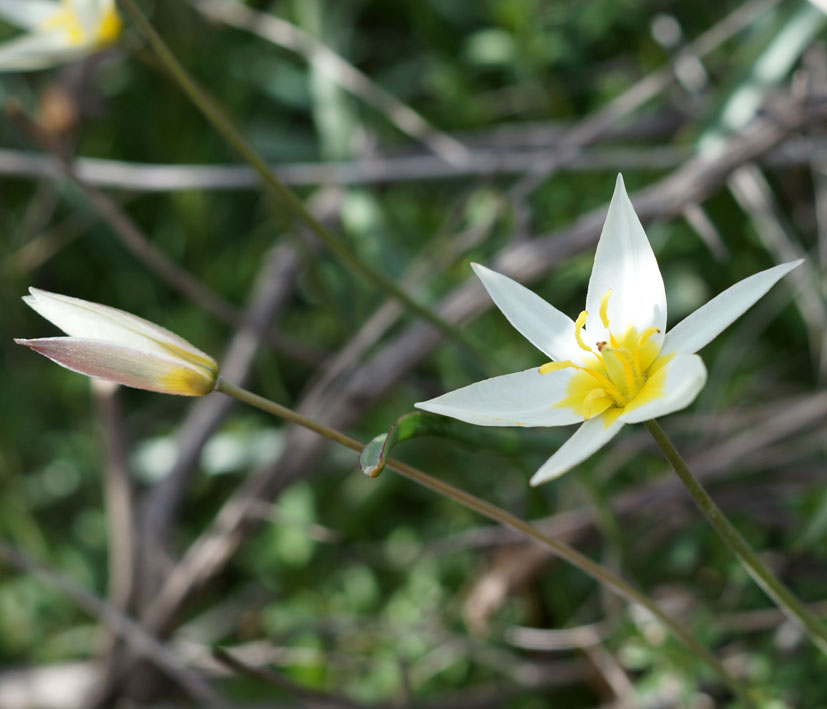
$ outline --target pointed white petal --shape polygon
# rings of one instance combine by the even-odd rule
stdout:
[[[682,409],[692,403],[706,383],[707,370],[699,355],[689,354],[676,354],[669,362],[649,378],[636,399],[627,406],[619,419],[627,423],[637,423],[669,414]]]
[[[49,16],[60,10],[60,3],[49,0],[0,0],[0,17],[9,23],[26,30],[35,30],[43,25]]]
[[[614,437],[620,431],[624,424],[620,419],[608,424],[602,415],[591,419],[583,423],[577,430],[546,462],[533,476],[530,481],[531,486],[535,486],[560,476],[585,460]]]
[[[28,340],[16,339],[17,343],[28,347],[70,370],[92,377],[100,378],[128,386],[162,393],[195,396],[205,395],[214,389],[218,374],[173,357],[99,341],[67,337]]]
[[[688,316],[669,331],[665,338],[662,354],[672,352],[693,353],[699,351],[716,337],[762,297],[784,276],[803,262],[799,260],[782,264],[760,272],[744,279],[724,291]]]
[[[42,316],[72,337],[104,341],[145,351],[154,351],[160,354],[176,354],[215,367],[215,362],[211,357],[165,328],[121,310],[96,303],[30,287],[30,295],[23,298],[26,303]]]
[[[574,336],[575,326],[573,321],[532,291],[510,278],[476,263],[472,263],[472,267],[494,302],[511,324],[516,329],[536,347],[554,361],[570,360],[579,358],[583,352],[578,348]]]
[[[83,55],[77,48],[67,48],[62,33],[56,32],[23,35],[4,43],[0,44],[0,72],[7,71],[28,71],[42,69]]]
[[[585,327],[594,339],[607,339],[599,314],[602,298],[611,289],[608,307],[608,315],[612,332],[621,336],[628,327],[636,327],[640,333],[653,325],[664,332],[666,324],[666,299],[664,285],[653,251],[625,189],[622,177],[618,175],[616,186],[597,248],[592,272],[588,288],[586,308],[589,314]]]
[[[487,426],[521,426],[528,427],[565,425],[581,421],[582,417],[569,408],[557,408],[555,404],[565,397],[567,383],[576,370],[565,369],[539,374],[537,367],[524,371],[483,380],[433,399],[415,404],[417,408],[458,419],[473,424]]]

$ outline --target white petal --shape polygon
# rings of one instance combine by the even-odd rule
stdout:
[[[49,0],[0,0],[0,17],[11,24],[26,30],[34,30],[41,26],[53,13],[60,10],[60,3]]]
[[[530,481],[531,486],[535,486],[560,476],[585,460],[614,437],[620,431],[624,424],[620,419],[608,424],[602,415],[591,419],[583,423],[577,430],[546,462],[533,476]]]
[[[599,314],[602,297],[610,290],[608,315],[612,332],[621,336],[628,327],[634,326],[641,332],[653,326],[664,332],[666,325],[666,299],[663,281],[651,246],[626,192],[622,177],[618,175],[616,186],[597,248],[587,295],[586,309],[589,314],[586,325],[590,335],[599,339],[607,339]]]
[[[170,356],[161,355],[100,341],[65,337],[14,341],[36,351],[70,370],[92,377],[104,379],[128,386],[162,393],[195,396],[205,395],[214,389],[217,373]]]
[[[160,354],[169,354],[172,349],[196,359],[208,360],[214,366],[212,358],[172,332],[153,323],[116,308],[30,287],[30,295],[22,299],[37,312],[72,337],[111,342],[126,347],[133,347],[139,350],[154,351]]]
[[[512,279],[476,263],[471,263],[472,267],[494,302],[515,329],[551,359],[557,361],[579,359],[583,352],[577,346],[574,334],[575,326],[572,320],[536,294]]]
[[[571,409],[554,406],[565,397],[567,383],[576,370],[565,369],[539,374],[537,367],[524,371],[483,380],[433,399],[415,404],[417,408],[458,419],[473,424],[487,426],[519,426],[530,427],[567,425],[583,419]]]
[[[77,18],[86,35],[91,37],[95,34],[103,13],[104,0],[70,0],[70,4],[73,12]]]
[[[619,419],[627,423],[637,423],[666,415],[684,408],[691,404],[706,383],[707,370],[699,355],[689,354],[675,354],[670,361],[647,380],[636,401],[646,401],[636,406],[634,401],[626,407]],[[647,395],[652,398],[646,402]]]
[[[0,44],[0,71],[26,71],[42,69],[81,56],[85,52],[75,48],[67,48],[62,32],[50,32],[41,34],[29,34],[21,36],[4,43]]]
[[[671,352],[694,353],[701,349],[716,337],[762,297],[784,276],[803,262],[799,260],[782,264],[760,272],[740,281],[723,292],[689,315],[668,332],[665,339],[662,354]]]

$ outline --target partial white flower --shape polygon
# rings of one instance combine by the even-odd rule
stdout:
[[[428,401],[415,404],[418,408],[484,426],[555,426],[582,423],[576,432],[531,478],[532,486],[559,476],[578,465],[615,436],[626,423],[637,423],[678,411],[691,404],[706,382],[706,369],[697,352],[730,325],[801,261],[781,264],[744,279],[711,300],[666,333],[667,304],[662,278],[653,252],[619,175],[598,245],[587,294],[586,308],[574,321],[514,280],[478,264],[471,264],[493,300],[513,326],[552,361],[539,367],[478,382]]]
[[[22,298],[27,304],[66,333],[68,337],[32,339],[15,339],[17,343],[34,350],[72,371],[129,386],[163,393],[193,396],[205,395],[215,388],[218,377],[218,366],[215,360],[175,334],[153,323],[115,308],[67,296],[31,288],[30,295]]]
[[[24,71],[35,70],[74,60],[96,51],[114,42],[120,34],[122,25],[114,0],[0,0],[0,18],[24,30],[25,34],[0,45],[0,71]]]

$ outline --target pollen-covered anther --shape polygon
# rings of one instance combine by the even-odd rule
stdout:
[[[594,354],[592,349],[584,343],[581,333],[582,330],[585,325],[588,315],[588,311],[582,310],[575,323],[575,338],[578,345],[584,351]]]

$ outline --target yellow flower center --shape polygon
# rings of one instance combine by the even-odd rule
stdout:
[[[661,396],[666,373],[663,367],[674,355],[658,356],[660,349],[657,340],[651,337],[661,331],[653,326],[641,332],[631,326],[619,338],[611,330],[608,315],[609,291],[602,297],[599,313],[601,321],[608,334],[608,340],[595,343],[596,351],[584,342],[581,333],[588,315],[587,311],[581,312],[575,323],[575,338],[579,347],[590,355],[584,365],[579,365],[570,361],[550,362],[540,367],[539,372],[543,374],[565,368],[572,368],[578,371],[569,380],[565,398],[555,406],[572,409],[586,420],[605,412],[606,426],[622,413]]]
[[[39,29],[43,32],[49,32],[58,31],[63,33],[67,44],[72,47],[82,46],[88,44],[98,47],[102,47],[111,43],[119,36],[122,26],[121,20],[113,4],[103,12],[96,26],[91,34],[86,31],[74,6],[72,0],[62,0],[62,7],[50,15],[41,25]]]
[[[104,46],[112,43],[119,37],[122,27],[122,22],[114,6],[112,6],[104,12],[96,30],[95,42],[97,46]]]

